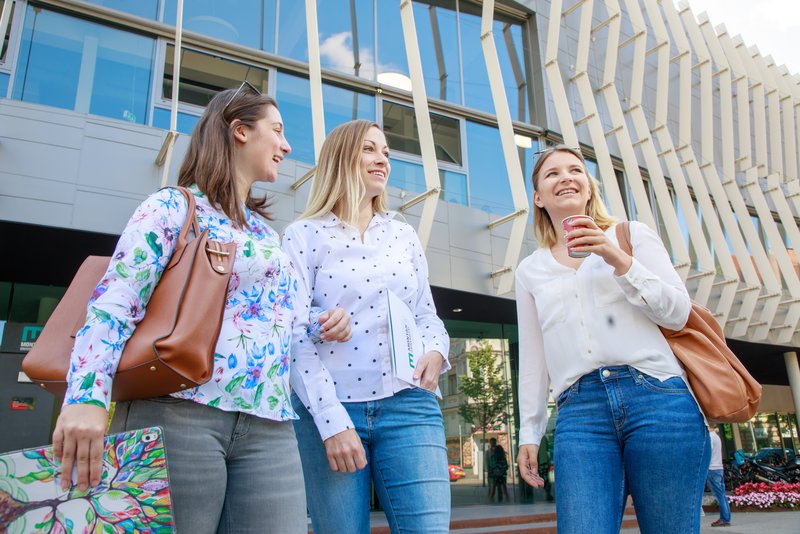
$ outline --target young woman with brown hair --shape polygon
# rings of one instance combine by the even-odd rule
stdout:
[[[280,248],[279,236],[267,224],[266,200],[251,195],[254,182],[275,182],[281,162],[291,149],[284,135],[284,126],[275,101],[245,83],[238,89],[224,90],[213,98],[196,126],[179,175],[179,185],[188,187],[196,198],[196,211],[201,230],[208,229],[212,240],[238,244],[221,329],[216,346],[214,377],[206,384],[162,397],[117,403],[110,432],[154,426],[163,427],[176,529],[194,534],[264,532],[305,534],[307,526],[300,462],[291,420],[295,417],[290,400],[289,373],[296,279],[290,260]],[[76,465],[78,487],[97,486],[102,474],[101,457],[115,370],[127,339],[147,312],[147,302],[174,250],[177,236],[188,214],[186,200],[176,188],[165,188],[151,195],[137,209],[122,234],[108,270],[89,305],[86,324],[76,338],[64,404],[54,431],[54,447],[66,474]],[[343,310],[333,310],[325,325],[332,340],[350,336]]]

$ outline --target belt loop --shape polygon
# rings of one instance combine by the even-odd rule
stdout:
[[[631,366],[627,366],[630,374],[634,380],[637,385],[641,384],[642,382],[642,376],[640,372],[635,368]]]

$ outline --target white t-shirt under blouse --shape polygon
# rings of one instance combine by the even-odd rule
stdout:
[[[587,373],[604,366],[629,365],[660,380],[683,374],[681,366],[669,347],[658,326],[676,330],[685,326],[691,307],[690,298],[658,235],[642,223],[630,222],[633,259],[629,272],[615,277],[613,268],[598,255],[592,254],[576,270],[560,264],[548,248],[539,248],[521,262],[516,272],[516,297],[520,340],[519,373],[520,408],[520,444],[539,444],[546,430],[549,389],[551,383],[554,398]],[[611,242],[617,244],[614,226],[605,232]]]
[[[363,243],[357,229],[343,223],[333,213],[321,218],[301,220],[287,226],[281,247],[290,257],[297,273],[298,287],[296,301],[299,307],[308,305],[326,310],[339,306],[350,314],[351,340],[345,343],[328,342],[314,343],[305,333],[309,308],[295,309],[296,321],[293,337],[291,377],[292,388],[312,415],[323,440],[354,426],[342,403],[383,399],[412,386],[393,377],[391,360],[386,290],[391,289],[414,313],[423,344],[423,352],[438,351],[445,358],[442,371],[448,370],[449,337],[435,309],[428,280],[428,268],[423,249],[412,226],[395,218],[396,212],[374,215],[364,234]]]

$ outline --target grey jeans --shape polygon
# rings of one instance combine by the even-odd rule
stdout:
[[[305,493],[300,460],[292,422],[277,422],[238,412],[227,412],[190,401],[168,397],[117,403],[110,433],[159,425],[163,429],[176,530],[186,534],[245,533],[307,534],[308,529]]]

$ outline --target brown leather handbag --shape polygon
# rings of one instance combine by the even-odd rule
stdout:
[[[236,243],[220,243],[209,239],[208,229],[201,233],[197,219],[195,197],[187,188],[179,187],[188,202],[188,215],[179,235],[176,248],[146,306],[144,316],[125,345],[113,382],[112,399],[119,401],[157,397],[203,384],[212,377],[214,365],[214,351],[220,330],[236,249]],[[109,267],[110,257],[89,256],[83,263],[32,348],[23,359],[22,369],[32,381],[54,394],[62,396],[66,389],[66,378],[76,334],[85,324],[89,298]]]
[[[722,328],[708,309],[692,301],[692,308],[687,322],[683,329],[676,331],[660,327],[662,332],[674,354],[685,369],[690,386],[701,409],[708,420],[712,422],[737,423],[747,421],[753,417],[760,401],[762,388],[726,344]],[[621,250],[632,256],[629,222],[623,222],[616,226],[616,234]]]

